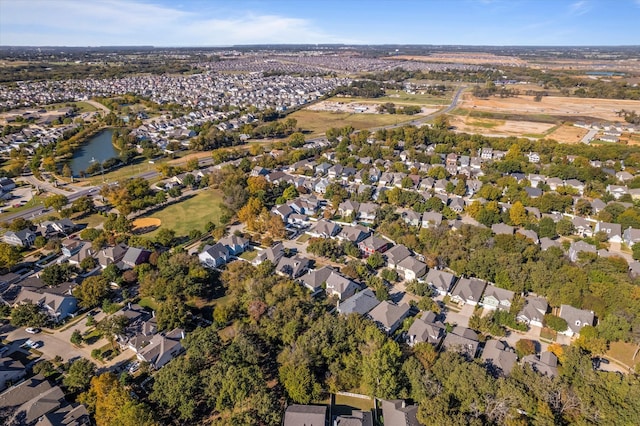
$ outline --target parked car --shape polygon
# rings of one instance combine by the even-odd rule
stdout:
[[[600,362],[603,364],[609,364],[610,362],[609,360],[604,358],[600,358]]]
[[[128,372],[132,374],[139,370],[140,364],[139,362],[134,362],[130,364],[128,368]]]
[[[32,334],[36,334],[40,332],[41,330],[38,328],[34,328],[30,327],[25,329],[26,332]]]

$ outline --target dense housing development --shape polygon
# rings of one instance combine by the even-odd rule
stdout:
[[[446,52],[423,50],[408,56],[378,48],[304,47],[260,48],[85,52],[82,61],[111,64],[122,72],[111,74],[100,65],[73,77],[53,65],[60,79],[31,68],[13,70],[30,77],[0,84],[2,239],[0,246],[0,419],[3,424],[100,425],[129,424],[339,425],[386,426],[461,424],[637,424],[640,420],[639,343],[640,329],[640,154],[637,115],[626,105],[640,104],[632,79],[578,78],[573,71],[551,68],[542,73],[514,55],[545,55],[552,64],[556,54],[538,50]],[[84,149],[93,152],[102,132],[108,132],[113,155],[75,166]],[[592,116],[567,109],[552,118],[557,103],[588,100],[586,89],[594,91]],[[546,120],[553,126],[512,134],[489,134],[467,130],[539,125]],[[528,105],[535,117],[498,112],[503,102]],[[28,57],[34,63],[46,62],[39,51],[0,51],[8,58]],[[627,102],[615,112],[600,106],[608,98],[607,88]],[[586,56],[580,48],[565,48],[563,55]],[[78,53],[51,53],[63,63]],[[572,144],[549,137],[561,129]],[[626,52],[604,50],[604,54],[625,58]],[[535,108],[542,103],[550,109],[543,117]],[[494,116],[482,110],[493,102]]]

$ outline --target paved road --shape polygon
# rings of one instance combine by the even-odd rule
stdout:
[[[10,214],[5,217],[2,221],[9,222],[17,218],[32,219],[43,214],[48,212],[49,210],[45,209],[43,205],[39,205],[19,212]],[[88,187],[90,188],[83,189],[76,192],[64,193],[67,197],[70,203],[77,199],[86,195],[93,195],[98,193],[99,189],[96,187]]]

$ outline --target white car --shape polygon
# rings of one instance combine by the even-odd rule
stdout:
[[[30,327],[25,329],[26,332],[32,334],[36,334],[40,332],[41,330],[38,328],[34,328]]]

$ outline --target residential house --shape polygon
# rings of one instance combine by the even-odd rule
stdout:
[[[230,259],[230,255],[229,251],[226,246],[225,246],[220,243],[217,243],[213,245],[205,245],[202,251],[198,255],[200,263],[210,268],[217,268],[227,263]]]
[[[319,269],[310,270],[305,274],[300,277],[299,280],[302,284],[312,292],[312,295],[315,295],[319,293],[323,290],[323,285],[326,285],[326,282],[330,275],[336,271],[329,266],[325,266]]]
[[[137,358],[142,362],[148,362],[154,369],[158,370],[180,354],[184,349],[181,344],[181,340],[185,338],[184,330],[179,328],[175,328],[171,332],[155,334],[151,339],[148,345],[141,349],[137,354]]]
[[[287,204],[281,204],[283,205],[273,207],[271,211],[273,213],[281,217],[283,221],[287,221],[288,217],[292,214],[294,213],[294,211],[292,207]]]
[[[519,229],[515,232],[519,235],[521,235],[526,238],[530,240],[535,244],[539,243],[538,235],[535,231],[526,229]]]
[[[552,247],[562,248],[562,246],[559,241],[560,240],[551,239],[547,237],[544,237],[539,240],[541,251],[545,251]]]
[[[254,265],[258,265],[267,260],[271,262],[275,266],[284,255],[284,247],[282,243],[279,243],[275,245],[264,250],[260,251],[252,263]]]
[[[37,225],[36,234],[40,233],[39,234],[47,238],[60,234],[66,235],[70,233],[74,230],[76,225],[68,218],[63,219],[54,221],[44,221]]]
[[[335,271],[333,271],[326,280],[326,286],[325,291],[329,297],[335,296],[340,300],[344,300],[354,295],[361,288],[358,284]]]
[[[475,278],[466,278],[462,277],[458,282],[454,288],[450,293],[452,301],[459,304],[467,303],[474,306],[477,305],[480,300],[486,285],[485,281]]]
[[[372,254],[376,252],[383,253],[391,246],[391,243],[385,239],[377,237],[372,235],[358,243],[359,248],[365,257],[367,257]]]
[[[366,289],[355,294],[340,303],[337,308],[338,313],[346,315],[353,313],[357,313],[361,315],[365,315],[381,303],[376,297],[374,291],[367,287]]]
[[[132,269],[136,266],[148,262],[151,254],[151,251],[141,248],[129,247],[123,257],[121,262],[124,267],[120,269]]]
[[[485,289],[484,296],[482,300],[482,304],[485,308],[493,310],[498,309],[509,311],[515,294],[513,291],[511,291],[497,287],[494,285],[488,285]]]
[[[351,415],[345,414],[336,416],[334,422],[334,426],[374,426],[373,420],[373,416],[371,410],[366,411],[358,410],[352,410]]]
[[[321,178],[315,183],[313,187],[313,191],[322,194],[326,193],[327,188],[330,184],[329,180],[325,178]]]
[[[517,321],[523,322],[531,326],[543,327],[544,316],[548,310],[548,303],[546,299],[542,297],[532,296],[527,296],[525,299],[525,303],[523,307],[516,317]]]
[[[561,179],[554,177],[546,179],[546,183],[552,191],[555,191],[564,186],[564,182]]]
[[[0,178],[0,192],[2,193],[6,193],[16,188],[16,186],[15,182],[11,179],[6,177],[2,177],[4,178]]]
[[[327,406],[299,405],[295,404],[287,407],[284,417],[283,426],[326,426],[327,416]]]
[[[581,196],[584,192],[585,187],[584,183],[576,179],[569,179],[565,181],[565,186],[573,189],[578,192]]]
[[[559,313],[559,317],[564,319],[567,323],[568,329],[561,333],[571,337],[575,335],[579,335],[581,329],[585,326],[593,326],[595,318],[593,311],[591,311],[575,308],[569,305],[561,305]]]
[[[507,225],[503,223],[499,223],[497,224],[493,224],[491,228],[492,232],[497,235],[513,235],[515,231],[515,229],[513,226]]]
[[[70,257],[77,253],[86,243],[82,240],[69,238],[62,241],[61,246],[61,251],[64,256]]]
[[[627,186],[615,185],[610,185],[612,184],[606,186],[606,191],[610,194],[617,200],[621,198],[624,195],[629,193],[628,190]]]
[[[391,268],[395,269],[401,261],[408,257],[412,254],[410,250],[405,246],[401,244],[399,244],[389,249],[385,252],[385,256],[387,261],[387,265]]]
[[[396,265],[396,269],[401,272],[406,280],[414,280],[422,276],[426,273],[427,269],[427,265],[419,260],[412,256],[407,256]]]
[[[310,266],[310,260],[299,255],[295,255],[292,257],[281,257],[276,266],[276,272],[281,275],[288,276],[291,278],[298,278],[308,270]]]
[[[640,276],[640,262],[638,261],[634,261],[629,263],[629,273],[632,278],[636,278]]]
[[[385,426],[421,426],[417,419],[418,405],[409,405],[403,400],[381,400],[382,412]]]
[[[28,229],[24,229],[17,231],[6,231],[2,238],[4,242],[10,245],[27,248],[31,247],[35,243],[36,234]]]
[[[616,173],[616,178],[620,181],[624,183],[625,182],[633,179],[634,177],[635,176],[626,171],[621,171]]]
[[[538,153],[536,152],[529,152],[529,154],[527,156],[528,160],[530,163],[534,163],[536,164],[540,162],[540,157]]]
[[[448,350],[457,351],[471,359],[475,358],[479,346],[478,335],[471,329],[459,326],[455,326],[450,333],[447,333],[443,341],[443,347]]]
[[[306,233],[315,238],[330,238],[336,236],[340,230],[340,227],[336,223],[323,219],[321,219],[314,224]]]
[[[558,367],[557,369],[558,361],[556,355],[551,352],[546,351],[540,354],[541,355],[534,354],[523,357],[522,362],[525,365],[529,365],[533,370],[540,374],[549,376],[550,377],[554,377],[558,375]]]
[[[7,390],[0,395],[0,407],[7,409],[5,420],[6,425],[18,424],[23,425],[45,425],[78,426],[91,424],[88,411],[84,405],[78,404],[69,404],[65,399],[65,394],[59,386],[54,386],[41,375],[36,375]]]
[[[493,149],[488,147],[484,147],[479,150],[478,155],[482,160],[492,160],[493,158]]]
[[[528,197],[532,198],[536,198],[540,197],[544,194],[543,193],[542,189],[533,187],[525,187],[524,189]]]
[[[425,280],[438,294],[443,295],[448,294],[452,287],[456,279],[455,275],[441,270],[430,269],[425,279]]]
[[[530,183],[532,188],[538,188],[539,186],[540,185],[545,183],[546,182],[546,178],[547,177],[536,174],[528,174],[528,179]]]
[[[250,240],[236,235],[229,235],[219,240],[218,243],[226,247],[228,251],[231,256],[238,256],[243,253],[247,250],[250,244]]]
[[[352,217],[356,218],[360,207],[360,203],[356,201],[347,200],[341,203],[340,203],[338,208],[338,212],[343,218],[347,218]]]
[[[421,215],[412,210],[406,210],[402,212],[401,216],[405,223],[411,226],[417,227],[420,226],[421,222]]]
[[[368,317],[375,322],[383,330],[388,334],[392,334],[400,326],[402,322],[410,313],[410,306],[405,303],[401,305],[397,305],[391,302],[383,301],[368,313]]]
[[[343,241],[349,241],[355,244],[359,243],[371,235],[371,231],[367,228],[361,225],[348,225],[344,226],[336,236],[337,239]]]
[[[96,257],[99,264],[103,269],[112,264],[118,264],[123,258],[128,248],[125,244],[119,244],[118,245],[105,248],[99,251]]]
[[[9,384],[18,382],[21,379],[26,375],[26,371],[25,367],[21,361],[12,358],[6,357],[0,357],[0,392],[4,390],[7,386]]]
[[[440,226],[442,222],[443,217],[441,213],[437,212],[430,211],[428,212],[424,212],[422,216],[421,226],[424,228],[431,228]]]
[[[457,197],[452,197],[449,201],[449,208],[455,212],[459,214],[461,214],[464,210],[465,206],[465,202],[463,198],[456,196]]]
[[[23,287],[13,304],[16,305],[27,303],[32,303],[38,305],[53,321],[58,322],[70,316],[77,311],[77,302],[76,298],[70,295],[56,294],[47,289],[41,289],[35,291],[27,287]]]
[[[601,199],[597,198],[596,197],[591,203],[593,214],[598,214],[598,213],[606,208],[606,203],[604,203]]]
[[[597,222],[595,228],[595,233],[602,232],[607,235],[607,241],[614,243],[622,243],[622,229],[620,224],[611,223],[603,222]]]
[[[423,342],[427,342],[432,344],[437,347],[441,342],[445,334],[446,327],[441,321],[437,321],[435,313],[427,311],[414,321],[407,332],[407,343],[411,346]]]
[[[597,254],[596,246],[589,244],[584,241],[578,241],[574,242],[570,245],[568,256],[569,254],[569,259],[573,262],[577,261],[580,253],[590,253]]]
[[[593,236],[593,228],[590,221],[584,218],[577,216],[572,219],[572,223],[574,228],[574,234],[584,237],[589,237]]]
[[[289,215],[287,220],[286,221],[287,224],[296,227],[300,228],[304,228],[309,227],[311,223],[309,218],[308,216],[296,213],[291,213],[293,214]]]
[[[360,221],[371,223],[375,221],[379,207],[377,204],[369,202],[360,204],[358,212],[358,217]]]
[[[623,241],[628,247],[632,247],[636,243],[640,242],[640,229],[636,229],[629,227],[623,232]]]
[[[517,361],[517,356],[513,349],[509,348],[506,344],[498,340],[491,339],[486,342],[481,357],[483,362],[488,366],[489,370],[497,376],[499,375],[508,376],[511,372]]]

